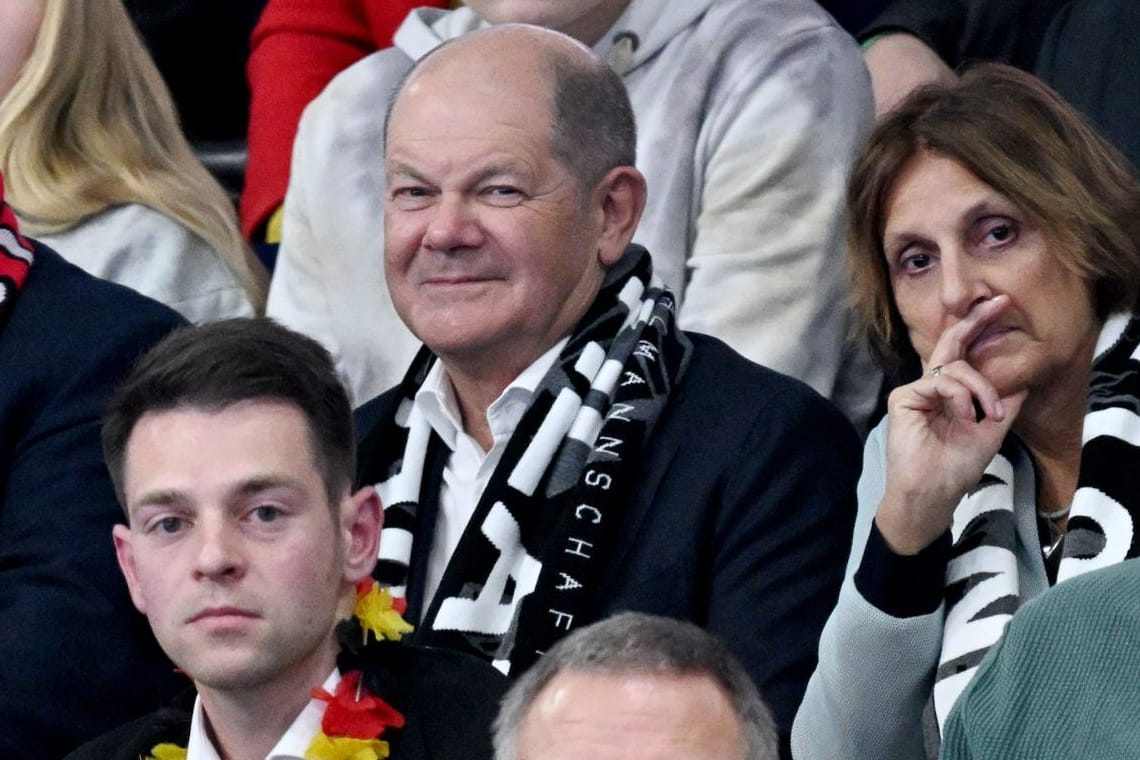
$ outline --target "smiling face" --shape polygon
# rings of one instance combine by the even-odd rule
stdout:
[[[452,369],[465,366],[472,375],[482,366],[505,368],[505,377],[513,377],[569,332],[591,304],[603,280],[604,268],[620,258],[625,243],[602,240],[605,214],[599,188],[582,188],[570,170],[551,155],[552,88],[545,63],[515,38],[530,38],[523,32],[454,43],[428,60],[406,85],[393,110],[389,124],[386,158],[385,257],[387,280],[395,308],[412,331]]]
[[[661,760],[683,757],[697,757],[709,760],[743,760],[744,739],[740,723],[727,696],[710,676],[683,674],[580,672],[564,671],[556,675],[538,695],[519,728],[518,757],[524,760],[575,760],[582,757],[597,760]]]
[[[887,202],[883,243],[895,301],[913,346],[925,364],[943,330],[961,320],[983,301],[1005,293],[1012,303],[966,347],[965,359],[991,381],[1002,396],[1027,388],[1040,390],[1060,383],[1084,387],[1100,324],[1095,315],[1090,284],[1060,263],[1041,231],[1019,208],[953,160],[928,152],[920,152],[908,163],[895,182]]]
[[[127,443],[123,485],[131,526],[115,526],[116,551],[136,606],[146,615],[159,642],[174,662],[204,688],[222,691],[289,687],[307,689],[322,682],[333,667],[336,650],[332,632],[339,606],[356,581],[368,575],[375,557],[359,557],[365,535],[357,518],[358,494],[331,508],[315,459],[305,418],[295,405],[273,400],[252,400],[212,410],[183,407],[145,414],[136,424]]]

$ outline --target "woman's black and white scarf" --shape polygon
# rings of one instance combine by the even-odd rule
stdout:
[[[653,278],[650,256],[634,245],[608,273],[599,295],[536,390],[481,497],[420,624],[416,642],[468,651],[486,658],[504,673],[519,672],[571,628],[590,622],[598,601],[599,572],[635,483],[644,446],[687,364],[692,345],[676,327],[674,298]],[[402,386],[403,399],[385,434],[397,459],[379,463],[379,472],[392,474],[377,486],[386,511],[376,578],[400,595],[405,592],[431,427],[412,401],[435,359],[425,348],[415,360]]]
[[[1059,581],[1140,555],[1140,493],[1135,474],[1140,471],[1140,317],[1121,314],[1108,318],[1099,337],[1091,370],[1082,437],[1081,464],[1058,573]],[[1000,640],[1004,627],[1019,605],[1013,466],[1007,453],[999,453],[987,468],[980,483],[963,498],[956,509],[952,526],[953,550],[946,577],[946,611],[942,650],[934,688],[935,710],[941,727],[987,651]]]

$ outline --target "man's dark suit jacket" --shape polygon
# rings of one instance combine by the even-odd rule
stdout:
[[[403,728],[387,730],[382,738],[390,743],[391,760],[490,760],[492,756],[490,728],[508,684],[507,679],[488,664],[463,653],[390,644],[381,649],[384,656],[354,665],[364,671],[381,671],[395,685],[387,696],[389,703],[403,715],[406,722]],[[100,737],[67,756],[67,760],[138,760],[146,757],[156,744],[168,742],[187,747],[196,692],[191,688],[186,690],[169,706]]]
[[[90,276],[42,246],[36,247],[34,264],[8,318],[0,324],[0,759],[58,758],[83,741],[165,702],[184,684],[155,643],[144,618],[133,607],[114,557],[111,526],[125,519],[105,470],[100,445],[100,417],[113,386],[124,376],[136,357],[182,321],[173,311],[126,288]]]
[[[752,675],[785,738],[816,662],[818,635],[837,598],[849,548],[855,508],[855,488],[860,469],[860,444],[851,427],[836,409],[804,384],[749,362],[716,338],[690,333],[694,348],[690,364],[649,442],[648,455],[633,481],[641,486],[630,503],[604,571],[599,618],[627,609],[691,620],[718,635]],[[425,469],[409,581],[409,620],[417,620],[422,606],[423,581],[442,473],[449,451],[434,435]],[[374,428],[392,413],[400,398],[397,388],[371,401],[357,411],[359,484],[374,484],[386,478],[374,468],[386,443]]]

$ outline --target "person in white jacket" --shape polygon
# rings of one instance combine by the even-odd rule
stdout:
[[[365,401],[399,381],[418,344],[392,308],[383,275],[383,120],[390,94],[413,63],[443,42],[490,23],[530,22],[571,34],[610,62],[628,87],[639,127],[638,166],[648,180],[649,201],[635,240],[653,251],[657,270],[681,300],[680,327],[718,336],[750,359],[800,379],[834,401],[862,429],[875,404],[881,378],[864,354],[847,343],[846,279],[842,264],[844,190],[852,157],[873,119],[869,79],[854,41],[811,0],[565,0],[559,3],[503,3],[499,0],[472,0],[454,12],[423,8],[412,12],[396,34],[395,47],[370,55],[337,76],[305,112],[296,138],[279,255],[268,301],[268,315],[321,341],[331,352],[357,403]]]

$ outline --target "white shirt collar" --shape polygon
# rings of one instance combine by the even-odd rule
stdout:
[[[497,443],[510,437],[531,402],[534,392],[543,378],[556,361],[569,339],[567,336],[550,348],[530,365],[511,382],[488,408],[487,415],[490,432]],[[434,430],[453,452],[456,448],[457,434],[462,431],[462,417],[452,384],[441,361],[436,360],[415,396],[414,402]]]
[[[439,491],[439,507],[434,526],[425,581],[425,599],[433,599],[448,563],[463,534],[485,488],[521,418],[530,404],[536,389],[565,346],[568,337],[552,347],[521,373],[487,409],[488,423],[493,440],[491,451],[484,451],[478,442],[462,430],[460,414],[452,385],[440,361],[433,366],[416,396],[414,403],[450,450]]]
[[[319,730],[327,703],[313,698],[308,702],[266,757],[266,760],[303,760],[306,751]],[[220,756],[208,736],[200,695],[195,701],[187,750],[187,760],[220,760]],[[333,694],[341,677],[338,669],[335,668],[322,685],[325,691]]]

